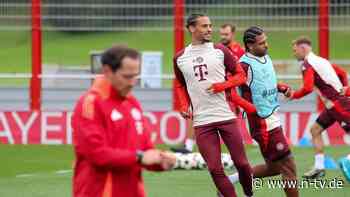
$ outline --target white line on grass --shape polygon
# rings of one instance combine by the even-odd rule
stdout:
[[[43,175],[42,173],[35,173],[31,174],[19,174],[14,177],[19,178],[33,177],[35,176],[35,177]],[[68,174],[68,173],[72,173],[72,170],[70,169],[68,170],[58,170],[51,173],[53,173],[57,175]]]
[[[34,174],[20,174],[15,176],[17,177],[15,178],[19,178],[32,177],[36,175]]]
[[[54,172],[56,173],[54,174],[63,174],[70,173],[73,171],[71,170],[59,170]]]

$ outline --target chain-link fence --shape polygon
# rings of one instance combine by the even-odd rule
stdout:
[[[43,75],[42,79],[43,95],[42,104],[49,100],[45,95],[49,95],[52,87],[59,94],[58,90],[77,87],[82,88],[88,86],[92,80],[80,80],[59,79],[56,75],[78,76],[90,74],[90,52],[96,50],[102,50],[116,43],[123,43],[143,51],[155,51],[163,53],[162,70],[163,76],[172,74],[173,39],[174,1],[168,0],[41,0],[41,18],[43,34],[42,41],[42,61]],[[317,36],[319,7],[318,0],[185,0],[185,17],[192,13],[205,13],[209,15],[215,28],[224,23],[232,23],[236,25],[238,30],[236,39],[240,41],[242,36],[241,31],[251,25],[260,25],[267,31],[270,47],[270,55],[273,57],[277,73],[295,87],[300,84],[300,80],[296,80],[295,76],[300,76],[298,67],[291,54],[290,44],[291,40],[300,35],[308,35],[315,44],[315,49],[317,53]],[[31,50],[33,46],[31,38],[31,8],[31,0],[0,0],[0,41],[2,48],[0,52],[0,73],[6,73],[0,76],[0,86],[12,90],[12,86],[29,87],[30,76],[24,77],[18,73],[31,73]],[[342,60],[341,64],[350,67],[347,49],[350,26],[350,2],[346,0],[329,0],[329,12],[331,37],[330,43],[331,59]],[[10,103],[17,103],[11,96],[5,97],[4,93],[0,98],[8,99]],[[164,80],[163,87],[171,88],[171,80]],[[213,42],[218,41],[218,33],[214,32]],[[187,43],[190,37],[186,36]]]
[[[114,43],[123,43],[143,51],[159,51],[163,53],[162,72],[166,74],[172,74],[173,38],[173,15],[174,1],[168,0],[41,0],[41,16],[43,35],[43,72],[47,74],[64,73],[62,74],[76,73],[76,68],[83,69],[83,74],[90,71],[90,52],[94,50],[102,50]],[[290,64],[292,58],[290,46],[291,40],[302,34],[306,35],[312,38],[317,53],[317,39],[319,0],[185,0],[185,17],[192,13],[198,12],[205,13],[209,15],[215,28],[226,22],[235,24],[238,29],[236,40],[241,41],[241,31],[251,25],[259,25],[268,31],[269,43],[271,47],[270,53],[275,61],[277,72],[281,75],[298,75],[299,71],[295,63]],[[0,41],[3,49],[0,53],[0,73],[28,73],[31,69],[31,49],[32,45],[30,37],[31,25],[31,0],[0,0]],[[330,43],[331,59],[336,60],[348,60],[347,46],[350,27],[350,2],[346,0],[329,0],[330,23],[331,39]],[[28,80],[0,80],[0,84],[24,84],[28,84]],[[214,41],[218,41],[218,33],[214,32]],[[342,61],[342,64],[350,68],[348,61]]]
[[[173,28],[173,1],[167,0],[42,0],[42,14],[43,30],[82,31],[171,31]],[[314,30],[318,28],[318,0],[207,0],[186,0],[186,15],[195,12],[203,12],[208,14],[212,18],[214,23],[220,24],[224,22],[231,22],[236,24],[240,28],[244,28],[253,24],[262,26],[271,31],[279,31]],[[30,15],[31,1],[27,0],[0,0],[0,28],[9,30],[18,29],[30,29]],[[350,29],[350,2],[346,0],[330,0],[330,25],[332,30],[342,31]]]

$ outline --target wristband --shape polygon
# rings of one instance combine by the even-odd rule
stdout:
[[[137,163],[141,164],[142,162],[143,157],[144,153],[143,151],[140,150],[136,151],[136,153]]]

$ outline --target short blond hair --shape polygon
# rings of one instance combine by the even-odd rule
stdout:
[[[312,46],[312,44],[311,39],[305,36],[302,36],[292,41],[292,45],[298,45],[305,44],[311,46]]]

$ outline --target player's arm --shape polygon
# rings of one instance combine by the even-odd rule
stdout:
[[[344,92],[345,96],[346,96],[350,97],[350,87],[349,86],[345,86],[344,88]]]
[[[289,85],[285,83],[280,82],[277,84],[277,88],[278,92],[285,94],[283,93],[287,92],[290,88],[290,86]]]
[[[236,87],[245,83],[247,79],[246,76],[247,76],[241,65],[238,61],[238,60],[234,58],[234,57],[228,49],[225,46],[223,50],[224,52],[224,64],[226,68],[226,69],[230,75],[227,76],[227,83],[229,84],[228,88],[235,87]]]
[[[287,84],[280,82],[277,84],[277,88],[278,92],[284,94],[284,96],[289,97],[291,96],[292,91],[291,87]]]
[[[303,71],[303,85],[299,90],[295,90],[297,91],[291,93],[291,99],[298,99],[303,97],[309,94],[313,91],[314,85],[314,71],[312,67],[310,65],[309,67],[305,67],[307,68]]]
[[[255,106],[251,103],[245,99],[238,95],[236,91],[232,91],[231,96],[232,94],[232,100],[234,104],[239,106],[243,108],[245,112],[246,111],[249,114],[256,113],[257,111]]]
[[[240,64],[238,64],[235,66],[235,70],[236,71],[227,73],[227,79],[225,82],[217,83],[212,84],[211,88],[214,94],[215,93],[221,92],[223,91],[230,88],[236,87],[242,84],[246,81],[246,77],[244,76],[244,72]]]
[[[114,169],[120,169],[129,168],[135,165],[138,165],[136,151],[127,150],[115,148],[110,148],[107,144],[107,140],[105,136],[106,131],[103,126],[103,114],[100,112],[99,107],[96,101],[96,95],[91,94],[86,96],[83,100],[77,107],[74,113],[74,117],[72,121],[73,126],[74,130],[74,144],[77,152],[85,158],[96,166]]]
[[[334,64],[332,64],[332,66],[334,69],[341,82],[343,86],[348,86],[348,79],[347,72],[342,68],[341,67]]]
[[[226,47],[223,46],[223,48],[219,48],[223,51],[224,55],[224,64],[226,68],[227,72],[226,80],[225,82],[215,83],[209,88],[213,93],[216,93],[221,92],[229,88],[231,88],[236,87],[245,83],[247,79],[246,78],[244,71],[241,66]]]
[[[231,93],[232,97],[232,100],[234,104],[239,106],[244,109],[244,111],[248,113],[249,114],[255,113],[257,112],[256,108],[252,103],[247,100],[243,98],[239,95],[238,96],[237,91],[233,90]],[[241,64],[242,71],[243,69],[244,75],[247,79],[248,77],[249,65],[244,63]]]
[[[176,58],[174,58],[173,61],[174,75],[175,73],[174,85],[175,97],[174,99],[178,101],[180,105],[180,112],[188,112],[190,107],[190,99],[187,91],[186,84],[184,77],[182,73],[178,67],[176,60]]]

